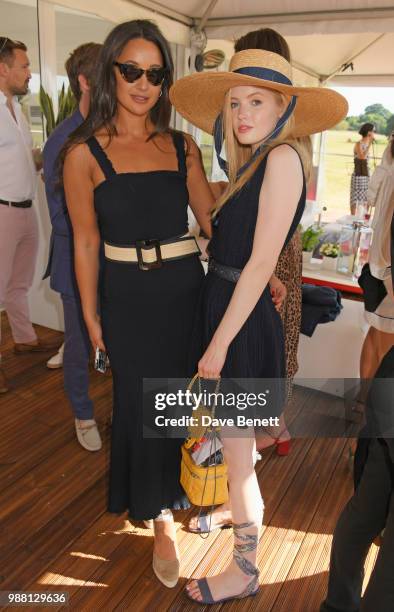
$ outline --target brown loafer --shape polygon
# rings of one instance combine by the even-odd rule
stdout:
[[[62,338],[52,340],[38,340],[37,344],[17,343],[14,344],[14,354],[21,354],[37,352],[46,352],[54,350],[59,348],[62,343]]]
[[[2,369],[0,367],[0,394],[7,393],[5,392],[9,391],[9,386],[8,388],[6,377]]]

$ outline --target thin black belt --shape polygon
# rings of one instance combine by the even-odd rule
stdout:
[[[0,200],[0,204],[20,208],[30,208],[32,205],[32,200],[26,200],[19,202],[8,201],[1,199]]]
[[[241,274],[242,270],[221,264],[220,264],[210,257],[208,265],[208,271],[212,272],[221,278],[234,283],[237,283]]]

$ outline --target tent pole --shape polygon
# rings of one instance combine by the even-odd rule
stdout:
[[[197,26],[197,31],[201,31],[205,26],[216,5],[218,1],[219,0],[211,0],[210,4],[206,10]]]
[[[204,26],[215,7],[218,1],[219,0],[211,0],[211,1],[200,21],[196,27],[191,29],[190,34],[190,39],[191,43],[190,48],[190,71],[192,74],[195,70],[195,66],[196,56],[202,53],[206,47],[207,39],[204,29]],[[192,134],[198,144],[200,144],[201,138],[200,130],[192,126]]]
[[[329,75],[325,77],[322,83],[323,86],[330,80],[341,72],[343,67],[347,64],[349,64],[377,42],[382,39],[386,35],[384,33],[379,35],[379,36],[369,43],[354,55],[343,62],[341,64],[334,72]]]
[[[321,195],[324,184],[324,160],[327,132],[319,133],[319,142],[318,159],[317,168],[316,191],[316,202],[321,202]]]

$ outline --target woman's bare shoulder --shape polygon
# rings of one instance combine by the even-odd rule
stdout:
[[[90,151],[86,143],[78,143],[71,146],[68,150],[65,157],[65,161],[68,163],[86,163],[90,156]]]
[[[294,168],[302,168],[301,161],[299,154],[294,147],[286,143],[284,143],[275,147],[269,152],[268,157],[267,164],[269,163],[271,167],[275,167],[280,166],[283,170],[283,163],[288,167],[290,166]]]
[[[64,161],[64,176],[69,178],[78,175],[81,180],[87,179],[90,181],[92,180],[93,162],[93,158],[87,144],[83,143],[79,143],[71,146],[66,155]]]

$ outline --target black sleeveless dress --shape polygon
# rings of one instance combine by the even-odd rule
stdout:
[[[238,378],[266,379],[286,378],[285,351],[283,328],[281,318],[274,306],[268,284],[252,312],[230,345],[221,375],[225,385],[225,379]],[[244,268],[251,255],[259,205],[260,190],[264,177],[268,156],[266,156],[252,176],[239,192],[226,203],[214,221],[213,236],[209,246],[210,256],[220,264],[239,269]],[[202,286],[196,326],[194,330],[191,357],[194,368],[208,346],[227,308],[236,284],[217,276],[214,272],[208,272]],[[302,193],[283,248],[287,245],[298,226],[305,207],[306,187],[304,177]]]
[[[190,505],[179,483],[181,455],[180,451],[181,439],[151,439],[143,437],[143,415],[142,378],[188,377],[190,373],[187,368],[187,358],[198,296],[204,274],[197,254],[182,259],[164,262],[161,268],[142,271],[134,264],[105,260],[101,274],[100,289],[101,315],[104,341],[109,355],[113,377],[113,414],[109,493],[109,511],[118,513],[128,510],[131,518],[138,520],[154,518],[165,508],[186,508]],[[97,140],[92,137],[87,143],[103,172],[106,179],[94,190],[94,203],[102,240],[116,245],[125,246],[140,240],[156,238],[162,240],[185,234],[188,230],[188,198],[184,137],[178,133],[172,133],[178,161],[178,171],[166,170],[117,174]]]

